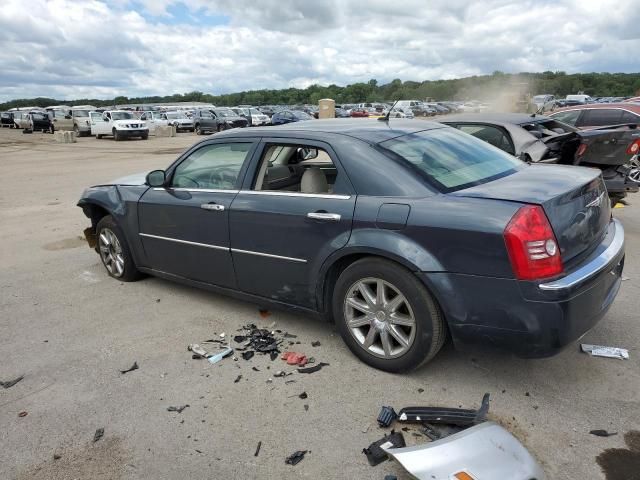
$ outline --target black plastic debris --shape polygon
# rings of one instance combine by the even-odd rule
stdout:
[[[249,360],[254,356],[255,352],[251,350],[250,350],[242,353],[241,355],[244,360]]]
[[[94,443],[100,440],[104,435],[104,428],[99,428],[95,431],[94,435],[93,440]]]
[[[304,450],[306,451],[297,451],[285,459],[285,464],[286,464],[294,466],[301,462],[304,458],[305,454],[309,451]]]
[[[234,383],[236,383],[240,382],[241,378],[242,380],[242,375],[238,375],[234,381]]]
[[[397,480],[397,476],[393,475],[385,475],[384,480]]]
[[[286,338],[297,338],[297,335],[291,334],[287,332],[284,332],[283,337]]]
[[[167,411],[172,412],[182,413],[182,411],[191,406],[188,404],[184,404],[186,405],[178,406],[169,406],[167,409]]]
[[[309,406],[308,404],[304,404],[304,406],[303,406],[305,411],[308,411],[309,410]]]
[[[6,389],[12,387],[19,382],[24,378],[24,374],[12,380],[6,381],[0,381],[0,386],[1,386]]]
[[[474,410],[458,408],[434,407],[406,407],[399,411],[397,421],[405,423],[421,423],[444,424],[462,426],[471,426],[485,421],[488,412],[490,395],[486,393],[483,398],[481,406],[478,410]]]
[[[393,408],[388,406],[383,406],[378,416],[377,421],[380,426],[385,428],[390,426],[393,421],[397,418],[397,414]]]
[[[608,437],[612,436],[617,435],[617,432],[609,432],[606,430],[601,429],[597,429],[595,430],[591,430],[589,433],[596,436],[603,437]]]
[[[317,347],[321,346],[321,342],[319,341],[313,341],[311,344],[312,347]]]
[[[395,432],[393,429],[390,434],[374,442],[367,448],[363,449],[363,453],[365,454],[370,465],[375,466],[388,459],[385,449],[392,448],[402,448],[406,446],[405,440],[401,432]]]
[[[304,400],[308,398],[308,394],[306,392],[302,392],[302,393],[298,395],[299,398]]]
[[[251,348],[257,352],[264,353],[277,352],[278,350],[279,341],[268,329],[258,329],[255,324],[250,324],[243,327],[243,328],[247,333],[246,338],[248,341]]]
[[[299,368],[297,369],[298,373],[302,373],[309,374],[314,373],[320,370],[325,366],[329,366],[330,364],[328,363],[320,362],[311,367],[303,368]]]
[[[273,361],[277,359],[279,355],[278,351],[273,351],[271,352],[270,353],[270,360]]]
[[[120,370],[120,372],[121,374],[125,374],[132,371],[137,370],[139,367],[137,363],[138,362],[134,362],[134,364],[128,369],[124,370]]]
[[[253,366],[252,369],[253,371],[260,372],[260,371],[257,367]]]
[[[233,337],[234,341],[238,343],[242,343],[246,341],[247,339],[247,337],[243,335],[237,335]]]
[[[261,447],[262,443],[263,442],[259,441],[256,448],[254,455],[254,457],[258,457]]]

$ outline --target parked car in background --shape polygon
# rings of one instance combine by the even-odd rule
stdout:
[[[365,108],[361,108],[358,107],[351,109],[350,114],[351,117],[369,117],[369,111]]]
[[[169,125],[173,125],[176,129],[176,132],[181,131],[188,131],[193,132],[195,129],[193,119],[187,116],[185,112],[179,111],[167,111],[164,115]]]
[[[239,115],[231,109],[226,107],[219,107],[212,110],[213,115],[216,120],[217,124],[216,130],[219,131],[235,128],[244,128],[249,126],[249,121]]]
[[[565,100],[578,102],[582,104],[588,103],[592,103],[593,99],[588,95],[584,94],[569,94],[571,95],[566,95]]]
[[[545,110],[545,106],[546,106],[555,100],[555,96],[550,94],[539,94],[541,95],[536,95],[531,98],[531,103],[535,105],[536,110]],[[553,104],[549,105],[549,109],[550,108]]]
[[[61,131],[65,130],[68,131],[73,130],[74,126],[73,118],[72,116],[71,107],[67,106],[58,106],[56,107],[47,107],[46,111],[47,111],[53,123],[55,130]]]
[[[279,125],[303,121],[313,120],[313,117],[303,111],[299,110],[282,110],[275,113],[271,118],[271,123],[274,125]]]
[[[33,132],[38,131],[49,133],[53,134],[55,130],[55,126],[49,113],[43,110],[44,111],[32,111],[27,114],[27,122],[28,124],[25,130]]]
[[[90,112],[91,130],[91,134],[100,139],[105,136],[113,136],[115,141],[119,141],[128,138],[132,138],[136,137],[144,140],[148,139],[149,133],[149,128],[145,120],[139,119],[130,111],[118,110],[108,110],[101,113],[97,112]]]
[[[275,112],[275,108],[272,106],[261,106],[256,108],[262,113],[266,115],[270,118]]]
[[[268,305],[289,307],[332,320],[351,351],[368,365],[394,373],[412,370],[433,358],[449,337],[460,348],[469,343],[504,349],[526,358],[553,355],[582,336],[605,315],[620,289],[625,254],[623,225],[612,216],[599,170],[569,166],[527,164],[475,138],[440,124],[399,120],[387,122],[331,119],[262,129],[237,129],[217,134],[191,147],[166,168],[85,189],[78,203],[91,222],[85,233],[109,275],[120,281],[132,281],[149,274]]]
[[[157,110],[153,111],[149,110],[142,113],[137,117],[138,112],[131,112],[132,115],[135,116],[145,123],[151,133],[153,133],[157,127],[169,126],[169,122],[165,112]]]
[[[447,116],[441,122],[474,136],[496,147],[529,163],[546,163],[570,165],[580,165],[600,169],[606,185],[610,200],[613,205],[630,193],[638,192],[638,184],[630,180],[629,176],[631,172],[630,160],[640,148],[640,137],[635,129],[595,129],[588,131],[580,131],[572,126],[546,116],[510,113],[490,114],[463,114]]]
[[[257,126],[266,125],[270,124],[270,117],[260,111],[256,108],[252,107],[236,107],[231,109],[240,116],[244,118],[249,121],[249,126]]]
[[[193,112],[192,119],[194,123],[194,129],[196,134],[199,135],[216,132],[218,129],[218,123],[217,119],[213,114],[211,110],[205,109],[198,109]]]
[[[1,112],[0,115],[0,124],[2,128],[15,128],[16,126],[14,120],[13,113],[11,112]]]
[[[640,104],[632,103],[599,103],[580,105],[565,108],[556,110],[547,116],[582,129],[587,129],[595,127],[607,126],[625,124],[640,124]]]
[[[338,118],[346,118],[350,117],[350,115],[348,111],[342,108],[338,107],[336,107],[335,110],[335,117]]]
[[[29,116],[30,110],[16,110],[9,112],[12,114],[14,122],[16,128],[23,129],[23,130],[29,128]]]
[[[75,106],[71,107],[71,114],[73,122],[73,129],[76,133],[77,136],[87,136],[91,135],[91,128],[90,117],[89,113],[95,110],[95,107],[88,105],[82,106]]]

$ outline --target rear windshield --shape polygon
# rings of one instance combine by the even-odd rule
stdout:
[[[392,156],[407,162],[422,176],[439,190],[446,193],[485,183],[511,174],[526,166],[522,161],[474,137],[451,128],[442,128],[413,133],[382,142],[379,145],[382,149],[392,153]]]

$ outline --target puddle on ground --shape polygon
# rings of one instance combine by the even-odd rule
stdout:
[[[52,454],[51,459],[40,464],[32,467],[17,476],[15,480],[59,480],[80,479],[103,480],[116,480],[124,478],[126,465],[128,458],[119,438],[106,438],[95,443],[91,443],[85,446],[74,449],[61,449],[54,453],[61,458],[54,459]]]
[[[629,449],[621,448],[611,448],[606,450],[596,457],[596,461],[601,468],[607,480],[627,480],[640,479],[640,431],[631,430],[624,435],[624,440]]]
[[[41,247],[46,250],[53,251],[76,248],[86,245],[86,241],[84,237],[78,236],[74,237],[60,240],[50,243],[46,244]]]

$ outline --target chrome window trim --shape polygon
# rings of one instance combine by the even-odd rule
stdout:
[[[144,233],[139,233],[140,236],[144,237],[151,238],[173,242],[212,249],[230,251],[229,247],[226,247],[196,242],[189,241],[167,237],[160,236]]]
[[[231,252],[236,253],[241,253],[246,254],[266,257],[271,258],[291,261],[301,263],[307,263],[307,259],[302,259],[277,255],[245,250],[231,248]]]
[[[171,187],[166,188],[160,187],[154,187],[153,190],[156,191],[176,191],[208,193],[226,193],[235,194],[239,193],[239,190],[227,189],[229,190],[223,189],[199,189],[195,188]]]
[[[351,195],[324,194],[315,194],[296,192],[265,191],[247,190],[240,190],[239,194],[261,195],[274,196],[298,197],[307,198],[321,198],[328,199],[347,200],[351,198]]]
[[[621,222],[615,218],[613,219],[614,227],[613,238],[610,245],[597,257],[572,273],[564,277],[552,282],[541,284],[538,286],[541,290],[550,291],[558,291],[568,289],[591,278],[611,265],[611,263],[624,248],[624,229]]]

